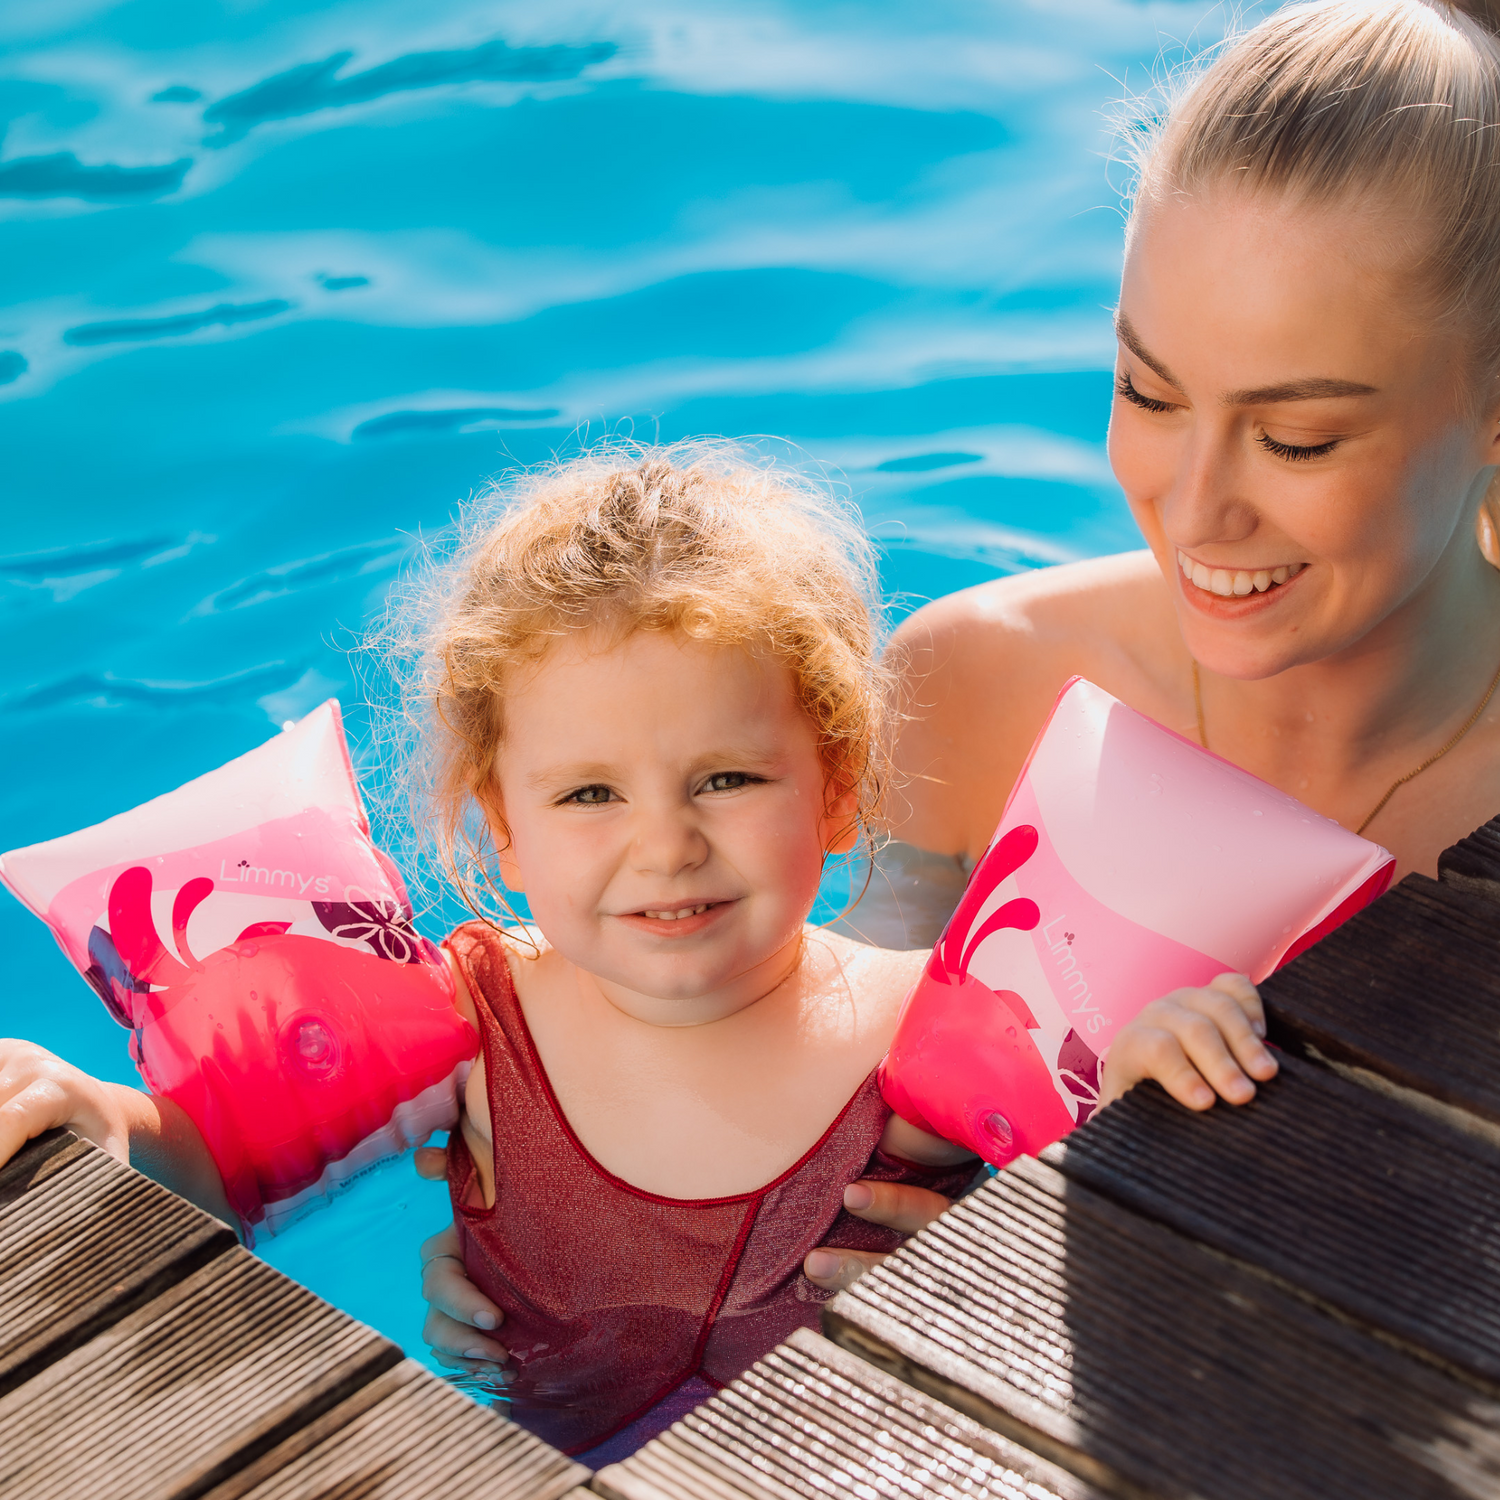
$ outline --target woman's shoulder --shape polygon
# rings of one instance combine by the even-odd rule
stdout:
[[[1142,551],[1068,564],[993,581],[935,601],[905,621],[893,640],[892,661],[902,680],[895,754],[898,783],[890,818],[897,837],[937,853],[977,855],[987,842],[1036,734],[1066,680],[1081,675],[1162,721],[1175,724],[1183,715],[1187,664],[1168,591],[1152,554]]]
[[[896,632],[896,641],[909,652],[939,652],[947,663],[960,665],[970,660],[1020,659],[1060,648],[1072,657],[1099,649],[1102,640],[1149,648],[1163,631],[1174,633],[1171,603],[1154,556],[1144,549],[1010,575],[937,599],[915,612]]]

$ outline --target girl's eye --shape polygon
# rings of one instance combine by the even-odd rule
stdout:
[[[742,772],[729,772],[713,773],[705,782],[702,789],[706,792],[724,792],[739,789],[752,784],[758,784],[761,779]]]
[[[1154,413],[1164,413],[1177,409],[1174,404],[1146,396],[1135,388],[1127,371],[1121,370],[1117,375],[1115,387],[1117,395],[1124,400],[1142,410]]]
[[[1338,444],[1338,438],[1321,444],[1309,446],[1302,446],[1283,443],[1272,438],[1269,434],[1261,433],[1256,438],[1257,443],[1268,453],[1290,462],[1303,462],[1322,456],[1332,451]]]
[[[565,797],[564,802],[579,805],[602,805],[614,799],[614,794],[609,787],[601,785],[592,785],[577,790]]]

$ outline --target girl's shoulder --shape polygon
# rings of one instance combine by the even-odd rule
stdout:
[[[813,992],[838,1004],[850,1004],[863,1026],[893,1026],[902,1001],[920,975],[929,955],[926,950],[898,950],[875,947],[828,929],[808,927],[809,948],[820,970]]]
[[[519,995],[526,983],[527,966],[551,951],[550,945],[535,924],[520,924],[498,927],[486,921],[475,919],[460,925],[444,940],[443,948],[456,988],[455,1005],[471,1025],[478,1025],[472,990],[473,983],[483,986],[497,963],[503,963],[515,992]]]

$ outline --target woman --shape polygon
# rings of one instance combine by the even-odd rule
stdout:
[[[984,850],[1032,741],[1065,679],[1078,674],[1393,851],[1399,872],[1434,873],[1438,854],[1500,809],[1500,553],[1485,497],[1500,456],[1500,55],[1490,6],[1462,10],[1436,0],[1337,0],[1280,12],[1226,50],[1175,106],[1146,153],[1130,222],[1119,309],[1117,385],[1109,438],[1111,461],[1150,550],[1001,580],[931,604],[910,619],[895,640],[908,717],[898,748],[907,804],[895,811],[898,836],[941,860],[973,860]],[[1254,1093],[1226,1043],[1239,1010],[1228,993],[1218,1014],[1159,1004],[1114,1045],[1105,1094],[1113,1098],[1148,1070],[1195,1107]],[[465,1282],[441,1235],[424,1247],[429,1339],[446,1363],[484,1370],[504,1357],[495,1310]],[[875,1221],[912,1231],[944,1205],[918,1190],[856,1184],[848,1207]],[[852,1281],[868,1257],[814,1252],[807,1273],[828,1289]]]

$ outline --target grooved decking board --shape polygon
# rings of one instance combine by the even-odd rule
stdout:
[[[959,1500],[1095,1500],[1098,1492],[1000,1436],[810,1332],[801,1330],[726,1389],[626,1460],[598,1472],[592,1488],[610,1500],[801,1500],[805,1497],[861,1496],[863,1500]]]
[[[1500,1384],[1500,1150],[1413,1113],[1410,1108],[1285,1054],[1281,1073],[1242,1109],[1220,1105],[1201,1116],[1177,1104],[1154,1085],[1142,1085],[1042,1156],[1066,1176],[1238,1259],[1259,1265],[1340,1310],[1482,1377]]]
[[[66,1132],[56,1131],[28,1145],[0,1170],[0,1394],[14,1388],[39,1370],[237,1242],[231,1230],[147,1178]]]
[[[1500,913],[1490,897],[1413,874],[1261,985],[1273,1040],[1296,1052],[1310,1048],[1323,1057],[1369,1070],[1397,1084],[1500,1125]]]
[[[1314,1309],[1267,1280],[1132,1214],[1038,1162],[1023,1160],[972,1195],[824,1309],[825,1331],[837,1341],[1118,1496],[1229,1500],[1409,1500],[1500,1494],[1500,1402]]]
[[[556,1500],[589,1479],[589,1471],[491,1410],[476,1404],[408,1359],[208,1494],[207,1500],[309,1500],[313,1497],[344,1496],[373,1500]]]
[[[401,1360],[398,1348],[235,1246],[0,1399],[0,1493],[35,1500],[166,1500],[197,1496]]]
[[[1500,898],[1500,818],[1492,820],[1444,852],[1439,859],[1439,876],[1442,881],[1493,898]]]

